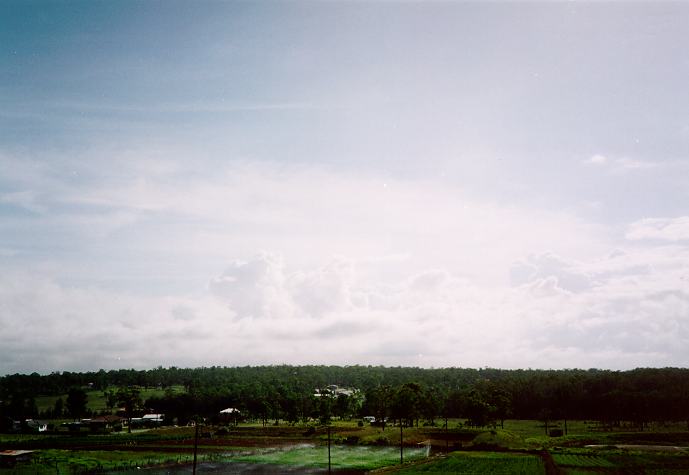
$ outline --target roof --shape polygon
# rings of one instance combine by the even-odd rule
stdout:
[[[15,457],[32,453],[36,452],[32,450],[2,450],[4,451],[0,451],[0,456]]]
[[[104,423],[119,422],[123,419],[121,417],[114,415],[105,415],[103,416],[95,417],[90,420],[91,423],[95,422],[98,423]]]
[[[160,420],[164,419],[165,414],[147,414],[142,417],[143,420]]]
[[[222,410],[218,413],[223,414],[227,414],[240,413],[241,411],[235,408],[227,408]]]

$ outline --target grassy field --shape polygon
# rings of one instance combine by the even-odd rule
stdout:
[[[87,408],[94,412],[106,411],[107,407],[104,391],[98,390],[85,390],[88,398]],[[62,399],[65,404],[67,399],[67,394],[62,395],[46,396],[40,396],[35,399],[39,412],[43,412],[50,409],[54,408],[55,403],[58,399]],[[142,388],[140,394],[143,401],[152,397],[161,397],[165,395],[165,390],[154,388]],[[172,386],[171,389],[174,393],[181,393],[185,391],[184,386]],[[109,389],[117,392],[117,388],[114,387]]]

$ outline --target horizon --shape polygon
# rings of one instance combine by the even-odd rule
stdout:
[[[290,365],[534,368],[600,368],[616,370],[689,366],[689,112],[687,3],[260,2],[6,2],[0,8],[0,374],[130,368]]]
[[[42,373],[38,372],[26,373],[14,373],[0,374],[0,378],[11,376],[31,376],[36,373],[41,377],[62,373],[77,374],[126,371],[144,372],[161,370],[165,371],[173,369],[199,371],[213,368],[227,370],[247,368],[255,369],[285,366],[297,368],[318,367],[334,367],[343,369],[359,367],[366,368],[366,367],[386,369],[400,369],[430,371],[438,370],[481,371],[489,371],[510,372],[523,371],[546,372],[603,372],[628,373],[636,371],[657,370],[685,370],[689,369],[685,367],[639,367],[628,369],[590,368],[506,368],[480,367],[434,367],[400,366],[368,365],[364,364],[358,365],[337,365],[315,364],[304,365],[282,364],[266,364],[260,365],[226,366],[218,365],[214,366],[182,367],[175,366],[147,368],[114,368],[108,370],[101,368],[95,370],[79,371],[65,370]]]

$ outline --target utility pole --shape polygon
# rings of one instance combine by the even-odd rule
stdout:
[[[449,444],[448,423],[448,419],[449,418],[445,417],[445,430],[446,448],[446,453],[449,453]]]
[[[328,474],[331,474],[331,427],[327,426],[328,446]]]
[[[199,424],[198,417],[195,423],[195,434],[194,443],[193,464],[193,475],[196,475],[197,457],[198,444],[199,432]]]
[[[400,419],[400,464],[403,464],[403,429],[401,417]]]

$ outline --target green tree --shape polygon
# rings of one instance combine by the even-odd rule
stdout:
[[[401,425],[404,421],[407,426],[413,426],[416,419],[418,426],[418,419],[420,416],[420,404],[422,392],[422,387],[417,383],[412,382],[405,384],[398,388],[393,397],[391,411],[394,418],[399,420]]]
[[[68,392],[66,403],[68,413],[74,420],[81,418],[86,413],[87,401],[88,400],[86,392],[82,388],[73,387]]]
[[[141,408],[142,402],[139,389],[135,388],[129,388],[121,387],[117,393],[117,400],[124,408],[126,416],[128,420],[128,432],[131,433],[131,420],[134,413]]]
[[[117,393],[113,390],[108,390],[103,393],[104,394],[106,406],[109,412],[112,413],[112,411],[117,404],[118,400],[118,396]]]
[[[53,411],[53,417],[58,418],[62,417],[64,409],[64,403],[62,398],[58,398],[55,402],[55,403]]]
[[[390,409],[394,392],[391,386],[386,384],[383,384],[369,391],[366,397],[366,404],[378,423],[382,426],[383,432],[385,429],[387,418],[390,414]]]
[[[487,394],[480,385],[475,385],[464,399],[464,414],[467,419],[467,424],[476,427],[482,427],[490,425],[495,425],[495,407],[491,405]]]

